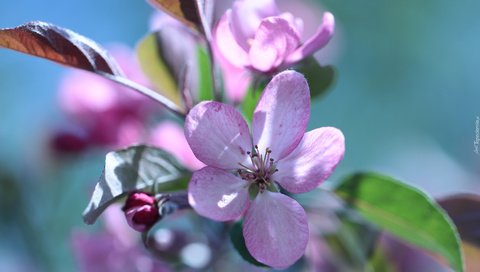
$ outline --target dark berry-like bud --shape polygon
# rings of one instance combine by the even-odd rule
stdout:
[[[136,192],[130,194],[123,208],[128,224],[135,230],[140,232],[144,232],[154,225],[160,218],[157,205],[154,196],[143,192]]]

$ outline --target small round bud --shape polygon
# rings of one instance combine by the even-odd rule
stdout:
[[[130,194],[123,208],[128,223],[135,231],[143,232],[147,230],[155,224],[160,218],[155,198],[149,194],[142,192],[135,192]]]

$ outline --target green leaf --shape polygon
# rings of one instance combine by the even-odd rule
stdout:
[[[346,270],[345,266],[348,266],[352,270],[361,267],[365,267],[375,245],[379,232],[357,214],[348,209],[344,210],[338,211],[336,215],[339,220],[338,224],[336,228],[336,232],[331,233],[327,233],[324,237],[325,242],[329,244],[330,251],[335,254],[337,261],[337,265],[342,265],[342,270]]]
[[[419,190],[388,177],[372,173],[360,173],[344,179],[336,190],[336,194],[361,213],[366,219],[392,234],[421,248],[437,253],[446,259],[455,271],[464,271],[463,256],[460,246],[459,236],[453,223],[444,211],[430,198]]]
[[[258,79],[254,79],[248,89],[241,107],[243,114],[247,121],[251,122],[253,117],[253,113],[258,102],[267,83],[267,81],[266,80]]]
[[[212,67],[209,56],[204,47],[198,45],[197,49],[197,53],[198,67],[199,74],[198,81],[199,79],[198,92],[198,97],[199,101],[214,100],[214,86],[212,80]]]
[[[181,181],[190,174],[168,153],[160,149],[143,145],[140,145],[113,152],[109,152],[106,156],[105,169],[96,186],[92,195],[90,202],[83,214],[84,221],[88,224],[93,224],[100,215],[107,207],[118,199],[133,191],[142,190],[155,190],[155,193],[164,192],[160,190],[163,186],[172,188],[171,185],[177,183],[183,188],[185,183]]]
[[[230,238],[232,243],[234,247],[244,260],[256,266],[263,267],[268,267],[268,266],[264,264],[257,261],[249,252],[245,244],[245,239],[244,241],[242,223],[243,222],[239,221],[232,225],[230,232]]]
[[[136,50],[137,57],[141,68],[144,73],[149,79],[157,91],[172,101],[178,106],[181,106],[181,96],[177,88],[177,80],[167,60],[164,55],[162,43],[162,37],[157,33],[152,33],[143,38],[137,45]]]
[[[335,81],[336,76],[334,67],[330,65],[328,66],[321,66],[314,57],[310,57],[305,59],[295,66],[294,69],[304,75],[309,85],[312,99],[323,96],[329,89]]]

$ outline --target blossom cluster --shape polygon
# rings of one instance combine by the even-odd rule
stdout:
[[[181,164],[193,172],[188,188],[188,203],[199,215],[218,221],[235,221],[243,217],[243,234],[248,251],[257,261],[274,268],[281,269],[291,265],[304,255],[310,235],[306,211],[291,195],[312,191],[330,176],[344,155],[344,137],[341,131],[332,127],[319,128],[306,132],[310,116],[310,88],[307,80],[302,74],[289,69],[325,46],[334,34],[334,16],[325,11],[321,24],[313,36],[303,39],[304,21],[289,12],[281,12],[274,0],[237,0],[219,19],[213,28],[211,41],[205,41],[212,54],[212,61],[220,66],[227,101],[237,105],[243,102],[250,87],[262,79],[269,80],[258,101],[251,120],[245,120],[236,107],[215,97],[217,101],[199,101],[198,85],[200,74],[195,68],[197,49],[202,43],[190,29],[163,15],[155,15],[151,26],[158,34],[170,37],[163,45],[162,50],[172,50],[165,63],[175,63],[172,59],[182,62],[170,67],[170,74],[178,80],[186,67],[190,69],[185,83],[192,101],[186,101],[186,94],[173,96],[163,90],[165,97],[183,98],[175,102],[188,111],[185,118],[184,131],[173,121],[155,121],[166,115],[163,108],[144,98],[128,91],[118,92],[123,87],[97,77],[78,72],[68,75],[61,84],[60,101],[64,111],[87,132],[87,139],[95,143],[117,148],[137,143],[148,143],[173,154]],[[123,209],[127,223],[138,232],[147,232],[162,218],[156,197],[150,193],[133,191],[128,196]],[[143,75],[137,62],[125,48],[112,51],[130,79],[146,86],[152,86],[152,81]]]

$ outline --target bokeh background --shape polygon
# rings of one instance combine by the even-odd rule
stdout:
[[[335,181],[354,171],[362,170],[377,171],[418,186],[427,192],[437,197],[459,192],[480,192],[480,156],[474,152],[475,120],[480,114],[480,30],[480,1],[414,0],[397,1],[389,0],[323,0],[315,2],[318,8],[330,10],[336,16],[337,32],[332,44],[318,57],[325,63],[334,64],[338,71],[336,83],[324,97],[313,104],[310,127],[333,126],[340,128],[346,136],[347,146],[345,158],[331,179]],[[106,150],[93,151],[74,158],[58,160],[47,149],[50,133],[66,122],[58,106],[57,93],[60,79],[67,69],[49,62],[0,48],[0,271],[73,271],[76,265],[71,253],[70,236],[72,229],[95,229],[82,223],[81,214],[87,203],[90,192],[103,168],[103,161]],[[153,10],[145,1],[64,1],[0,0],[0,27],[11,27],[33,20],[47,21],[76,31],[104,45],[121,42],[131,47],[148,31],[148,22]]]

